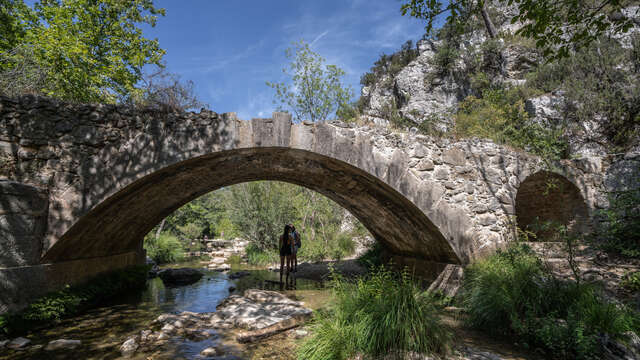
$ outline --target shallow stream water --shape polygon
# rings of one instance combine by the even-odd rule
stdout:
[[[229,279],[227,274],[207,270],[203,270],[205,274],[201,280],[191,285],[176,287],[166,287],[159,278],[149,280],[146,289],[140,293],[119,299],[111,305],[91,310],[82,315],[66,319],[52,327],[38,330],[26,336],[32,341],[32,345],[46,345],[50,340],[67,339],[82,340],[82,345],[74,350],[51,352],[31,346],[25,351],[0,351],[0,359],[116,359],[121,357],[119,346],[130,336],[135,335],[148,328],[153,320],[163,313],[179,313],[183,311],[200,312],[214,312],[218,304],[231,294],[242,294],[246,289],[255,288],[280,291],[297,300],[304,302],[306,306],[315,310],[325,304],[329,295],[322,283],[310,280],[291,278],[288,286],[280,286],[276,283],[279,279],[279,273],[264,270],[234,268],[231,272],[241,270],[249,271],[251,275],[235,280]],[[196,342],[180,337],[173,338],[164,345],[158,348],[136,353],[133,359],[198,359],[201,351],[208,347],[215,346],[225,348],[225,354],[217,359],[246,359],[289,358],[293,355],[282,350],[291,348],[292,341],[279,336],[274,340],[248,346],[238,344],[233,339],[235,334],[229,330],[222,330],[208,339]],[[179,265],[184,266],[198,267],[192,263]],[[230,287],[235,287],[234,291],[230,293]]]

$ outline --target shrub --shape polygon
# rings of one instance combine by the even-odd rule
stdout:
[[[144,244],[148,256],[158,264],[174,263],[180,261],[184,258],[184,248],[182,243],[174,236],[167,233],[165,233],[156,238],[152,235],[145,237]]]
[[[384,249],[382,245],[377,241],[367,250],[367,251],[357,258],[358,263],[369,268],[375,268],[380,267],[383,263],[383,253]]]
[[[43,326],[69,316],[74,315],[89,308],[103,304],[119,296],[141,288],[145,285],[149,269],[148,265],[141,265],[100,275],[83,284],[74,286],[68,286],[62,290],[50,293],[36,300],[20,313],[0,316],[0,334],[12,334],[23,333],[38,326]]]
[[[640,188],[629,190],[611,193],[609,197],[610,207],[601,211],[600,214],[603,218],[603,226],[598,231],[596,235],[601,242],[600,246],[607,251],[615,253],[632,258],[640,258]]]
[[[628,310],[605,301],[599,288],[594,285],[556,279],[549,273],[540,260],[527,245],[515,245],[504,251],[500,251],[486,259],[469,266],[466,271],[463,292],[464,305],[469,312],[469,325],[497,335],[513,337],[522,345],[540,349],[550,357],[562,359],[581,359],[598,358],[601,350],[598,340],[603,333],[616,338],[634,327],[634,315]]]
[[[639,292],[640,290],[640,271],[635,271],[637,272],[629,273],[625,274],[621,283],[620,284],[622,287],[632,292]]]
[[[330,256],[330,250],[332,249],[325,245],[324,241],[317,239],[314,241],[306,241],[301,248],[298,253],[298,260],[307,260],[313,262],[317,262],[322,261],[326,259]]]
[[[601,131],[613,146],[613,151],[623,150],[637,138],[640,121],[640,68],[636,61],[640,46],[640,35],[633,35],[631,49],[624,49],[616,39],[603,38],[593,43],[587,48],[577,51],[573,56],[541,65],[534,71],[528,75],[528,84],[546,92],[560,89],[565,90],[568,121],[580,124],[596,118]]]
[[[408,352],[444,354],[448,352],[451,336],[449,330],[440,322],[434,300],[428,293],[422,293],[415,284],[412,278],[405,272],[399,276],[381,266],[365,278],[361,278],[354,283],[347,282],[336,274],[332,274],[335,301],[327,311],[317,313],[312,324],[313,335],[302,344],[298,351],[299,358],[312,360],[321,359],[347,359],[359,354],[375,358],[390,355],[395,358],[400,358]]]
[[[460,55],[459,50],[454,46],[448,42],[444,42],[437,50],[430,62],[436,69],[439,74],[444,75],[450,74],[454,67],[456,62]]]
[[[279,261],[279,254],[274,250],[263,250],[259,248],[256,244],[250,243],[245,249],[247,257],[247,262],[251,265],[266,265],[280,262]]]
[[[505,144],[520,148],[541,156],[546,159],[557,159],[566,157],[567,143],[562,137],[562,127],[550,128],[531,122],[528,114],[524,108],[524,100],[527,95],[527,90],[516,87],[508,89],[499,89],[489,88],[482,90],[482,97],[468,96],[459,106],[459,110],[456,115],[454,133],[459,137],[477,137],[490,139],[498,143]]]

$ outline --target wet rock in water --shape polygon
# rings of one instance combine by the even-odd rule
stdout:
[[[178,320],[174,322],[173,325],[176,328],[183,328],[184,326],[183,322],[179,320]]]
[[[45,348],[46,351],[52,351],[66,349],[74,349],[81,345],[81,340],[59,339],[58,340],[54,340],[49,342]]]
[[[172,333],[176,330],[175,326],[174,326],[170,324],[167,324],[163,326],[161,330],[164,332],[168,333]]]
[[[218,271],[226,271],[231,269],[230,265],[228,264],[210,264],[208,267],[209,270]]]
[[[152,340],[153,339],[152,330],[142,330],[140,334],[140,342],[147,342]]]
[[[229,279],[238,279],[249,275],[251,274],[247,271],[237,271],[239,272],[235,272],[229,275]]]
[[[14,350],[23,349],[32,342],[31,341],[31,340],[21,337],[19,337],[12,340],[12,341],[8,343],[7,347]]]
[[[208,357],[217,356],[218,354],[218,350],[215,348],[210,347],[201,351],[200,354],[201,356]]]
[[[157,336],[156,339],[160,341],[169,339],[170,337],[171,336],[167,333],[163,331],[164,332],[160,332]]]
[[[230,293],[235,291],[237,289],[233,286],[230,286],[228,289],[228,290]]]
[[[211,264],[224,264],[226,260],[226,258],[222,257],[216,257],[211,259]]]
[[[159,272],[158,275],[163,281],[165,284],[176,285],[186,285],[194,283],[200,280],[204,274],[200,271],[196,269],[190,268],[180,268],[176,269],[166,269]]]
[[[262,329],[288,319],[301,317],[305,318],[311,315],[312,310],[304,307],[302,303],[292,300],[281,294],[273,291],[259,290],[252,289],[245,291],[244,296],[232,295],[220,304],[217,308],[217,315],[224,320],[225,323],[230,323],[237,327],[243,328],[249,330],[255,330]]]
[[[120,350],[121,353],[124,357],[128,357],[134,354],[137,349],[138,349],[138,345],[136,341],[136,337],[135,336],[128,339],[121,345]]]

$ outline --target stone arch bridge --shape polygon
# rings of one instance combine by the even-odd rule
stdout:
[[[394,257],[397,263],[412,265],[433,274],[447,264],[465,264],[513,238],[515,214],[524,226],[538,218],[560,220],[580,230],[588,230],[594,210],[606,203],[603,196],[604,173],[609,164],[606,159],[592,158],[554,164],[554,171],[549,173],[541,159],[487,141],[442,139],[372,127],[334,122],[292,124],[290,115],[276,112],[271,119],[238,120],[234,113],[222,114],[204,110],[199,113],[181,113],[107,105],[77,105],[27,95],[18,99],[0,98],[0,309],[0,313],[18,308],[39,295],[67,283],[79,282],[94,274],[142,262],[142,237],[163,218],[182,205],[210,191],[236,183],[258,180],[278,180],[297,184],[322,193],[350,211]],[[551,176],[559,186],[547,192],[544,188]]]

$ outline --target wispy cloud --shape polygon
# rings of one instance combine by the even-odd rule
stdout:
[[[321,39],[329,33],[328,29],[315,38],[310,44],[310,46],[312,46]]]

